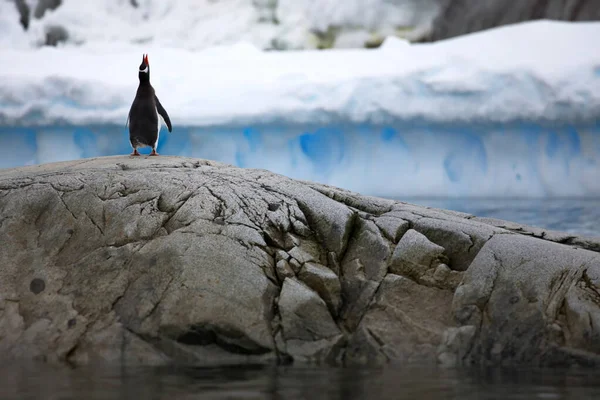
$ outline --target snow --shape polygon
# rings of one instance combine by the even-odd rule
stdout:
[[[384,123],[394,120],[425,120],[437,122],[505,122],[525,120],[542,121],[593,121],[600,115],[600,53],[594,50],[590,37],[600,37],[600,23],[581,23],[535,22],[497,29],[433,44],[409,45],[396,39],[376,50],[347,50],[280,52],[263,52],[245,43],[195,52],[182,49],[100,44],[74,48],[44,48],[37,50],[5,49],[0,56],[0,125],[51,124],[67,121],[74,124],[123,123],[137,86],[137,70],[142,52],[150,53],[151,79],[162,102],[178,125],[199,126],[268,123],[278,121],[325,124],[342,121],[357,123]]]
[[[416,38],[427,32],[439,10],[440,0],[206,0],[136,0],[138,6],[134,7],[129,0],[64,0],[56,10],[47,11],[41,19],[33,19],[27,33],[20,27],[13,2],[2,0],[0,4],[0,14],[10,16],[6,20],[6,27],[10,26],[11,34],[6,36],[18,40],[20,47],[36,46],[43,42],[47,28],[51,26],[61,26],[67,29],[69,36],[68,45],[103,43],[142,43],[153,46],[196,50],[221,45],[230,45],[242,41],[251,43],[262,49],[273,48],[276,41],[280,47],[293,48],[315,48],[319,39],[314,34],[334,30],[340,34],[346,31],[362,33],[349,43],[354,46],[363,47],[366,36],[373,35],[384,36],[395,33],[397,27],[407,27],[407,35]],[[349,45],[347,37],[342,45]],[[15,43],[6,47],[15,47]]]
[[[600,196],[600,55],[590,38],[600,37],[600,23],[567,23],[540,21],[509,26],[432,44],[414,44],[390,36],[379,49],[266,52],[246,42],[197,50],[153,44],[144,46],[124,42],[88,41],[85,46],[32,49],[25,47],[3,48],[0,56],[0,167],[129,152],[125,122],[137,85],[137,70],[143,53],[149,53],[152,82],[174,125],[173,134],[162,132],[158,152],[214,159],[245,167],[265,168],[293,177],[327,183],[370,194],[392,196]]]
[[[35,45],[42,41],[48,26],[57,25],[65,27],[69,31],[71,44],[84,43],[88,44],[117,42],[142,43],[154,42],[166,47],[198,48],[235,41],[240,38],[249,39],[258,44],[264,42],[260,37],[264,32],[256,21],[256,11],[250,0],[228,0],[224,1],[198,0],[171,1],[153,0],[138,0],[139,7],[133,7],[129,0],[100,1],[96,0],[64,0],[62,5],[55,10],[47,11],[42,19],[32,19],[29,30],[15,29],[14,36],[25,36],[29,45]],[[9,4],[0,5],[3,12],[15,5]]]
[[[396,34],[399,28],[404,28],[407,38],[416,39],[428,33],[432,26],[434,19],[439,13],[441,0],[301,0],[277,0],[277,14],[278,20],[292,33],[281,32],[282,41],[289,41],[291,47],[298,46],[296,37],[306,37],[306,32],[327,32],[332,29],[340,31],[347,31],[354,36],[353,40],[347,37],[345,42],[341,37],[335,42],[336,47],[362,47],[366,34],[386,36]],[[299,32],[294,36],[294,32]]]
[[[25,34],[19,23],[19,15],[15,6],[13,3],[6,1],[0,1],[0,49],[7,48],[20,48],[28,46],[27,39]]]

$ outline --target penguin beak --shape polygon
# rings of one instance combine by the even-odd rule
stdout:
[[[147,54],[143,54],[142,57],[142,62],[139,67],[139,72],[142,73],[149,73],[149,67],[148,56]]]

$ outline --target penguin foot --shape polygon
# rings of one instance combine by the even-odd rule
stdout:
[[[154,148],[151,153],[150,152],[149,156],[157,156],[159,155]]]
[[[136,150],[138,149],[134,149],[134,151],[129,155],[132,156],[140,156],[140,153]]]

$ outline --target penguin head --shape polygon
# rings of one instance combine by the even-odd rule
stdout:
[[[138,75],[141,82],[149,81],[149,73],[150,75],[149,68],[148,56],[147,54],[143,54],[142,62],[139,67]]]

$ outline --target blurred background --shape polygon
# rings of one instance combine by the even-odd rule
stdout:
[[[137,87],[137,69],[143,53],[149,53],[152,82],[174,125],[172,134],[162,129],[158,149],[161,154],[207,158],[249,168],[265,168],[288,176],[330,184],[368,194],[510,220],[583,235],[600,236],[600,47],[600,3],[594,0],[27,0],[0,0],[0,168],[107,155],[127,155],[130,151],[125,120]]]
[[[61,43],[80,45],[90,41],[118,41],[136,43],[156,43],[196,50],[213,46],[247,41],[262,49],[275,50],[378,47],[390,34],[416,42],[426,42],[440,40],[499,26],[532,20],[547,19],[565,21],[594,21],[600,19],[600,8],[596,0],[409,0],[182,0],[178,1],[140,0],[3,0],[2,10],[3,40],[10,45],[22,44],[31,46],[54,45]],[[21,26],[23,32],[10,32],[16,25]]]

